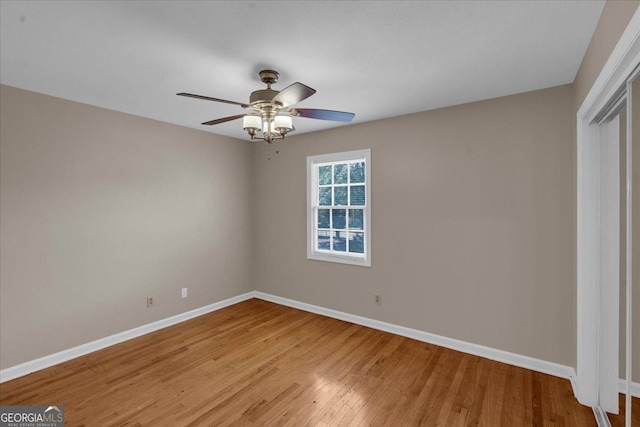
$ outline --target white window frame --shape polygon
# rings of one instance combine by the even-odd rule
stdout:
[[[371,164],[371,149],[360,150],[312,156],[307,156],[307,259],[371,267]],[[351,162],[357,160],[365,160],[365,206],[344,206],[344,209],[354,208],[363,209],[364,255],[345,252],[327,251],[317,249],[316,236],[316,227],[317,223],[316,214],[318,207],[318,167],[329,163],[338,163]]]

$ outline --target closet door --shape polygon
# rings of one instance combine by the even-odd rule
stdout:
[[[625,220],[625,255],[620,263],[625,265],[625,309],[626,319],[624,327],[625,331],[625,364],[622,379],[628,380],[625,384],[625,419],[628,425],[640,426],[640,399],[626,395],[629,390],[633,394],[635,382],[635,392],[638,393],[637,385],[640,384],[640,78],[636,75],[628,85],[628,91],[630,114],[627,115],[627,129],[632,138],[628,138],[626,150],[631,152],[631,157],[626,159],[626,167],[630,168],[630,173],[625,174],[626,191],[630,188],[630,194],[626,201],[632,200],[629,206],[624,210]],[[627,347],[627,340],[632,341]]]
[[[620,326],[622,320],[619,314],[622,308],[620,302],[621,287],[620,274],[620,259],[623,252],[620,244],[621,230],[621,213],[620,209],[621,191],[620,171],[621,161],[620,139],[622,121],[619,108],[614,108],[610,115],[599,124],[598,169],[598,190],[599,260],[599,312],[598,319],[599,327],[598,382],[598,406],[607,413],[618,414],[619,410],[618,382],[620,367]]]
[[[619,146],[620,198],[619,205],[620,211],[619,256],[619,344],[618,348],[619,362],[619,406],[620,410],[618,415],[609,414],[609,419],[612,426],[640,426],[640,399],[631,395],[634,391],[638,394],[637,385],[640,381],[640,169],[640,78],[634,77],[638,75],[633,73],[626,85],[626,107],[619,112]]]
[[[612,426],[640,426],[640,399],[631,397],[633,393],[637,394],[640,381],[640,263],[640,190],[640,80],[634,73],[627,83],[625,93],[619,102],[612,107],[606,118],[599,123],[600,144],[598,156],[599,178],[599,212],[600,278],[599,306],[598,407],[606,412]]]

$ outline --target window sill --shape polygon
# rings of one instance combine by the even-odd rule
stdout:
[[[313,260],[345,264],[366,267],[371,267],[371,263],[370,259],[354,257],[336,255],[332,254],[327,254],[314,252],[307,255],[307,259]]]

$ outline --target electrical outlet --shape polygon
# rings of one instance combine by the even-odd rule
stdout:
[[[181,297],[183,298],[187,298],[188,294],[188,292],[187,288],[182,288],[181,293]]]
[[[376,294],[374,300],[376,305],[381,305],[382,303],[382,295],[380,294]]]
[[[147,307],[153,307],[154,305],[154,298],[152,297],[147,297]]]

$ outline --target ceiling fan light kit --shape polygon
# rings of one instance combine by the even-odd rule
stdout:
[[[245,115],[243,118],[243,129],[248,132],[252,139],[263,139],[269,142],[275,139],[284,139],[284,136],[293,128],[291,116],[283,115],[277,115],[272,120],[268,119],[263,119],[263,117],[256,115]],[[262,137],[256,136],[259,131],[261,131],[263,135]]]
[[[243,129],[248,133],[252,140],[263,140],[270,144],[273,140],[284,139],[287,133],[294,130],[292,116],[296,116],[324,120],[347,122],[351,122],[355,114],[347,112],[316,109],[302,109],[288,108],[315,94],[315,90],[299,82],[294,83],[281,91],[271,89],[271,85],[277,82],[280,73],[273,70],[262,70],[259,74],[262,82],[268,85],[266,89],[257,90],[251,93],[249,104],[187,93],[180,93],[176,95],[200,99],[237,105],[252,112],[217,119],[202,123],[204,125],[213,125],[243,118]]]

